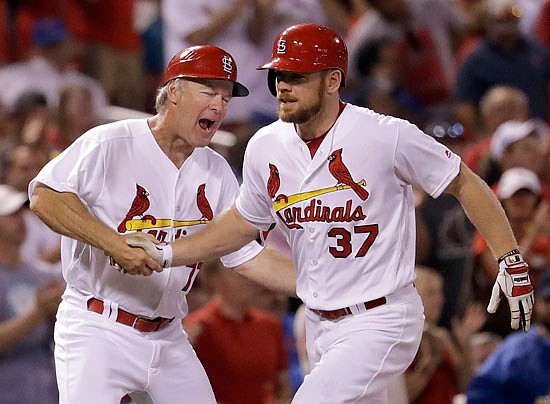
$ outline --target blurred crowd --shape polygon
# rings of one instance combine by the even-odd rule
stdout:
[[[255,68],[270,56],[273,39],[282,29],[305,21],[329,26],[346,38],[350,57],[348,79],[342,93],[343,100],[409,120],[461,156],[464,162],[492,187],[506,213],[530,270],[537,297],[534,326],[530,333],[511,333],[507,306],[489,317],[485,310],[499,266],[481,235],[477,234],[454,197],[445,195],[435,200],[417,190],[415,197],[417,222],[417,287],[425,304],[426,326],[420,350],[409,370],[391,388],[390,403],[549,403],[550,395],[550,0],[21,0],[0,2],[0,251],[0,403],[57,402],[52,345],[55,314],[63,288],[59,250],[61,238],[28,211],[27,186],[42,167],[91,127],[110,121],[154,113],[154,98],[167,60],[180,49],[209,42],[231,52],[238,64],[239,80],[251,90],[251,96],[232,100],[222,129],[211,145],[226,157],[239,176],[245,144],[258,128],[277,119],[275,100],[268,91],[265,74]],[[229,404],[288,403],[308,371],[303,330],[304,309],[300,301],[266,291],[211,262],[206,264],[189,295],[190,314],[183,324],[209,376],[219,402]],[[269,243],[283,249],[275,233]]]

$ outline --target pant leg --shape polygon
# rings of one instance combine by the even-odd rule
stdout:
[[[424,321],[422,304],[417,292],[413,292],[399,301],[395,301],[358,315],[345,317],[335,322],[322,320],[314,313],[306,310],[306,337],[308,341],[308,354],[312,363],[312,372],[306,376],[293,401],[294,404],[373,403],[387,403],[387,387],[399,374],[403,373],[413,360],[420,342]]]
[[[56,374],[61,404],[98,404],[119,404],[122,397],[129,392],[144,389],[147,379],[147,364],[151,361],[152,351],[150,341],[144,339],[140,332],[132,328],[112,321],[97,314],[75,306],[62,302],[59,309],[54,333]]]
[[[150,333],[144,333],[63,301],[59,308],[55,332],[55,346],[56,373],[60,395],[60,404],[71,404],[77,402],[81,404],[119,404],[122,396],[135,391],[146,391],[155,404],[171,404],[175,402],[215,404],[215,398],[205,371],[188,341],[180,322],[176,320],[162,330]]]
[[[149,370],[149,382],[146,390],[155,404],[191,403],[212,404],[216,403],[213,391],[206,373],[179,322],[176,326],[172,327],[165,332],[169,335],[163,336],[163,341],[155,341],[157,345],[154,358]]]

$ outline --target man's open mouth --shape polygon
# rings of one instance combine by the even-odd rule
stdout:
[[[205,130],[207,130],[211,128],[214,124],[214,122],[213,120],[205,119],[200,119],[199,122],[200,127]]]

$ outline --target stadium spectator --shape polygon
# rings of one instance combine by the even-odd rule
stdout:
[[[491,137],[497,128],[503,123],[511,120],[520,121],[525,121],[529,119],[529,102],[525,93],[521,90],[517,88],[505,85],[496,85],[487,90],[487,91],[480,100],[479,109],[481,120],[481,127],[479,131],[473,135],[470,143],[465,149],[462,154],[463,161],[474,171],[479,174],[480,168],[486,166],[488,162]]]
[[[485,321],[487,316],[483,309],[477,305],[471,306],[463,318],[459,321],[455,321],[452,335],[447,329],[437,326],[445,298],[443,294],[443,280],[440,274],[432,268],[417,265],[415,284],[423,301],[426,320],[425,327],[418,353],[405,375],[409,398],[413,404],[452,404],[454,397],[466,388],[471,376],[471,357],[470,344],[471,338],[481,327]]]
[[[268,291],[244,278],[223,267],[218,260],[204,264],[202,274],[210,277],[214,292],[214,298],[208,304],[192,313],[184,320],[184,327],[188,332],[190,341],[207,373],[218,401],[225,404],[290,403],[290,388],[287,367],[287,360],[282,327],[279,318],[268,312],[254,307]]]
[[[535,294],[536,301],[533,326],[528,333],[518,332],[509,335],[503,342],[489,357],[472,380],[468,390],[468,404],[481,404],[492,403],[507,404],[546,403],[550,401],[550,273],[548,272],[539,284]]]
[[[92,78],[81,73],[71,66],[73,56],[69,33],[61,19],[51,17],[37,21],[33,29],[33,41],[34,45],[33,54],[23,61],[5,66],[0,69],[0,102],[9,110],[13,109],[18,98],[22,94],[29,91],[36,91],[45,95],[49,108],[57,107],[62,88],[69,84],[79,83],[88,87],[92,93],[93,101],[93,106],[97,114],[103,114],[107,104],[105,92],[99,83]]]
[[[54,317],[63,291],[62,283],[58,277],[49,276],[22,261],[21,247],[25,237],[25,223],[22,209],[27,200],[27,196],[6,185],[0,185],[0,402],[4,404],[32,404],[36,403],[53,404],[58,402],[52,349]]]
[[[60,236],[49,228],[39,219],[25,206],[23,209],[23,216],[25,221],[26,231],[25,239],[21,247],[21,255],[23,260],[30,265],[34,266],[45,271],[59,274],[61,270],[60,265],[61,254],[60,253]],[[48,161],[48,157],[47,153],[42,147],[22,144],[13,149],[9,157],[6,184],[12,187],[17,191],[26,194],[30,182]]]
[[[389,38],[399,42],[399,66],[401,81],[406,89],[417,99],[426,106],[435,107],[439,110],[448,103],[456,73],[453,54],[454,44],[459,42],[464,34],[465,18],[460,9],[452,2],[436,0],[370,0],[371,9],[367,10],[349,32],[346,39],[349,47],[350,59],[350,83],[355,86],[361,79],[361,75],[357,70],[357,58],[360,51],[368,42]]]
[[[496,129],[491,138],[490,147],[490,159],[485,167],[480,167],[481,174],[483,179],[492,185],[499,179],[502,172],[515,167],[520,167],[528,169],[534,172],[538,175],[540,180],[546,167],[545,162],[550,134],[546,125],[542,124],[536,120],[529,120],[524,122],[518,121],[508,121],[502,124]]]
[[[529,100],[530,116],[546,120],[550,118],[550,53],[544,47],[522,34],[519,28],[521,13],[514,0],[487,0],[487,15],[485,27],[485,34],[481,39],[477,48],[465,59],[458,72],[454,93],[457,117],[472,133],[478,130],[480,121],[478,111],[479,102],[488,89],[497,84],[502,84],[516,87],[524,91]]]

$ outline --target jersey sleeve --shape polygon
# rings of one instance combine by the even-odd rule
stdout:
[[[421,187],[426,192],[435,199],[439,196],[459,173],[461,160],[459,156],[452,152],[448,148],[420,130],[414,125],[405,121],[400,121],[395,154],[395,165],[396,175],[405,183]]]
[[[256,168],[255,159],[259,153],[254,154],[254,139],[252,139],[245,152],[243,167],[243,181],[241,185],[240,191],[235,203],[237,209],[244,219],[254,226],[263,231],[268,231],[273,221],[271,213],[272,202],[268,195],[265,182],[262,178],[260,172]]]
[[[29,195],[31,197],[38,183],[41,183],[59,192],[69,192],[78,195],[83,202],[91,206],[100,194],[104,185],[105,180],[104,157],[101,147],[101,143],[92,137],[85,134],[78,139],[59,155],[48,163],[31,182],[29,186]]]
[[[259,254],[264,249],[257,241],[252,241],[233,253],[226,255],[220,258],[223,265],[228,268],[233,268],[242,264],[250,260]],[[229,173],[225,173],[225,177],[223,183],[223,190],[220,196],[223,200],[222,203],[225,208],[230,207],[233,203],[239,191],[238,182],[228,166]]]

